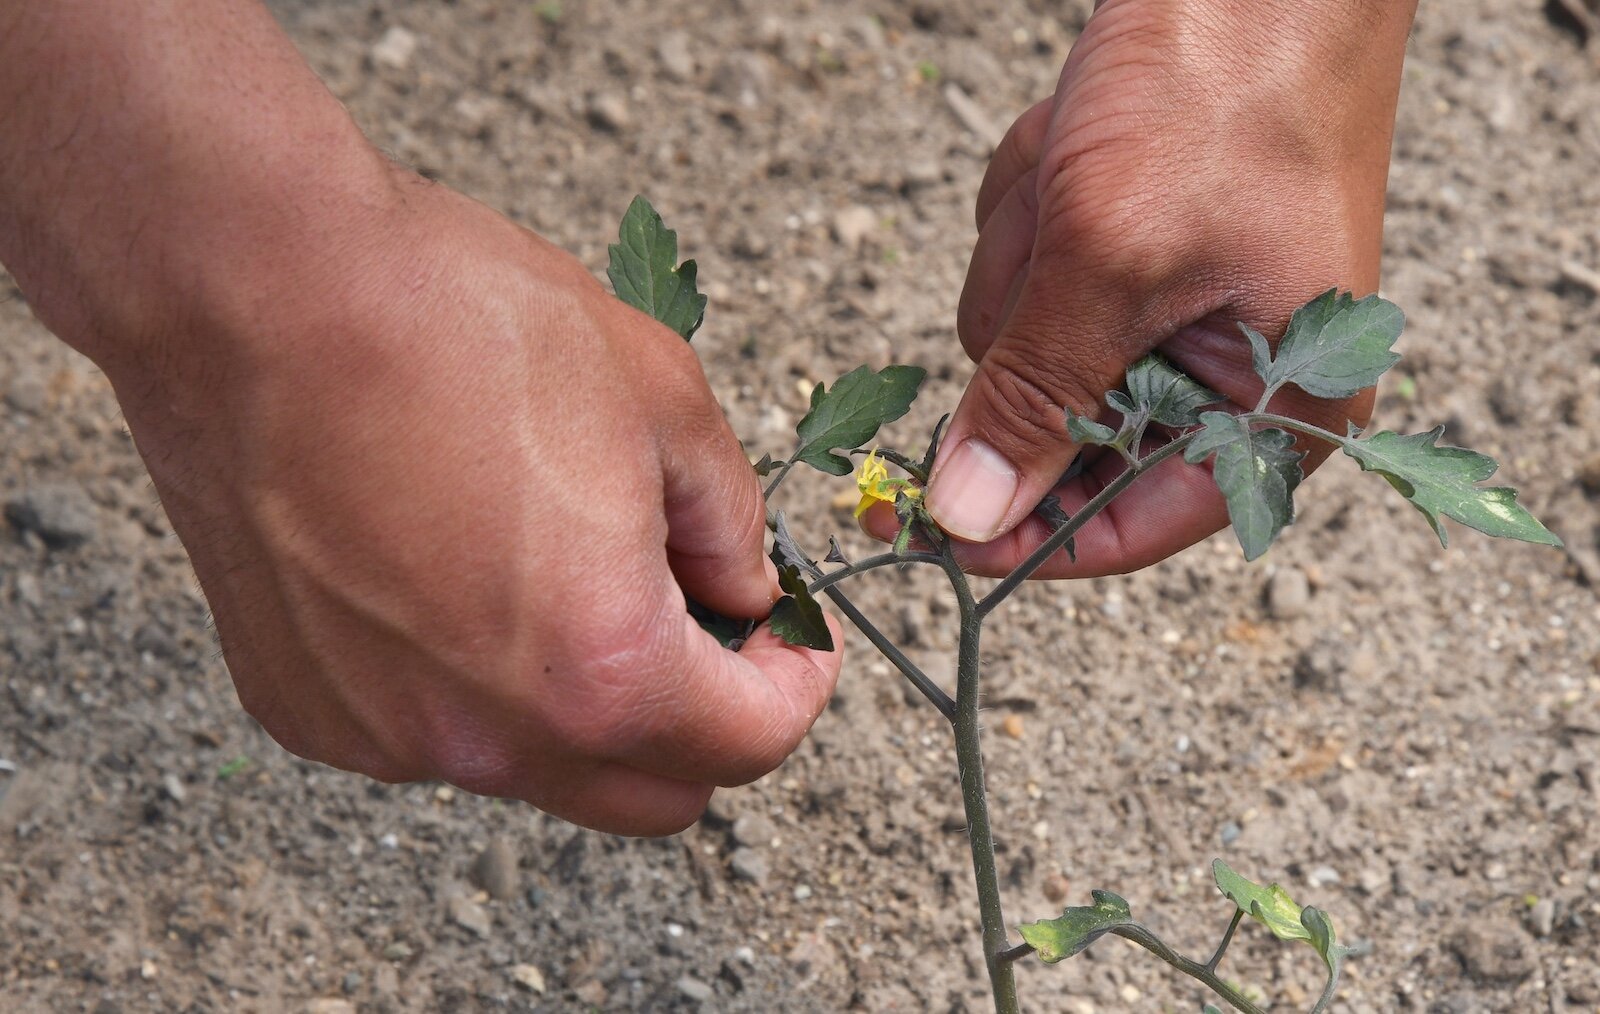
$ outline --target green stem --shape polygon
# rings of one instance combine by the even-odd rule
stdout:
[[[1179,971],[1201,982],[1237,1010],[1249,1014],[1266,1014],[1263,1010],[1217,976],[1213,969],[1177,953],[1147,928],[1137,923],[1115,926],[1109,932],[1129,940],[1144,948]]]
[[[980,735],[979,701],[981,680],[980,639],[983,618],[976,605],[968,581],[947,548],[945,555],[946,569],[958,599],[960,627],[955,727],[954,733],[963,802],[979,902],[984,954],[997,1014],[1020,1014],[1012,963],[1001,958],[1008,945],[986,793]]]
[[[1352,439],[1295,418],[1262,412],[1254,412],[1241,417],[1248,422],[1259,422],[1275,424],[1316,437],[1339,446],[1344,446],[1352,443]]]
[[[943,561],[941,556],[935,553],[909,552],[904,554],[887,553],[869,557],[828,573],[814,581],[809,587],[810,592],[814,595],[826,590],[836,584],[849,578],[873,569],[900,564],[911,564],[916,563],[941,565]]]
[[[840,610],[862,633],[943,716],[947,721],[955,722],[957,714],[956,704],[941,687],[924,673],[859,610],[838,587],[828,587],[823,591]]]
[[[796,463],[794,455],[798,453],[800,449],[797,445],[795,452],[791,454],[765,489],[763,494],[764,500],[769,501]]]
[[[1342,961],[1335,961],[1330,968],[1329,977],[1322,993],[1312,1010],[1310,1014],[1322,1014],[1332,1002],[1336,994],[1342,966]]]
[[[1051,557],[1079,530],[1140,476],[1160,462],[1181,452],[1194,438],[1194,434],[1184,434],[1158,449],[1121,473],[1075,513],[978,603],[975,607],[980,618],[987,615]]]
[[[1244,915],[1244,910],[1236,909],[1229,926],[1222,939],[1210,960],[1206,963],[1205,967],[1214,973],[1218,967]]]

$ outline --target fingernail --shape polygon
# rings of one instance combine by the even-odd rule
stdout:
[[[980,440],[968,439],[961,443],[938,470],[927,495],[926,507],[937,522],[948,532],[965,540],[977,542],[987,541],[996,535],[1015,497],[1019,483],[1019,473],[999,452]]]

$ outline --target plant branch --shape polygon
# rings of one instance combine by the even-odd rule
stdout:
[[[1257,412],[1245,415],[1243,419],[1248,422],[1258,422],[1271,423],[1316,437],[1338,446],[1344,446],[1353,442],[1351,438],[1339,435],[1334,432],[1304,421],[1271,413]]]
[[[1214,973],[1218,967],[1245,913],[1242,909],[1236,909],[1234,915],[1227,930],[1210,960],[1206,963],[1205,967]]]
[[[1079,530],[1140,476],[1160,462],[1181,452],[1193,439],[1193,434],[1184,434],[1156,450],[1122,472],[1074,514],[979,602],[975,605],[979,617],[986,616],[1063,546]]]
[[[961,788],[979,904],[984,955],[997,1014],[1020,1014],[1012,963],[999,957],[1008,947],[984,776],[979,709],[981,680],[980,637],[983,622],[968,581],[947,545],[942,553],[958,602],[960,622],[956,708],[954,731]]]
[[[1110,928],[1109,932],[1129,940],[1144,948],[1179,971],[1201,982],[1237,1010],[1249,1014],[1266,1014],[1263,1010],[1230,985],[1218,977],[1213,969],[1177,953],[1151,931],[1138,923],[1129,923]]]
[[[879,651],[948,721],[954,722],[958,714],[956,704],[942,688],[923,672],[859,610],[838,587],[827,587],[823,592]]]
[[[903,554],[896,554],[891,552],[870,557],[827,573],[812,583],[808,589],[814,595],[824,591],[844,580],[873,569],[900,564],[913,564],[917,563],[940,565],[943,561],[939,554],[922,552],[910,552]]]
[[[1323,990],[1310,1014],[1321,1014],[1326,1010],[1333,1000],[1337,991],[1343,961],[1335,961],[1330,968],[1328,980]]]
[[[763,495],[764,500],[769,501],[796,463],[796,456],[804,445],[797,442],[795,449],[790,454],[780,469],[765,489]]]

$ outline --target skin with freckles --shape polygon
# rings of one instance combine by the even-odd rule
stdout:
[[[959,310],[959,335],[977,367],[941,447],[925,502],[940,524],[964,541],[963,564],[982,574],[1005,574],[1046,537],[1046,526],[1030,512],[1052,490],[1070,514],[1124,467],[1117,454],[1100,454],[1077,479],[1056,482],[1078,450],[1065,435],[1063,409],[1101,417],[1104,392],[1118,385],[1126,366],[1153,348],[1240,407],[1253,407],[1260,392],[1237,321],[1280,335],[1293,309],[1330,286],[1365,294],[1377,288],[1384,192],[1403,52],[1415,5],[1344,1],[1273,6],[1210,0],[1110,0],[1099,5],[1067,59],[1055,92],[1018,118],[992,160],[976,202],[979,232]],[[1144,478],[1077,536],[1077,564],[1061,553],[1040,572],[1045,578],[1129,572],[1164,558],[1226,525],[1225,504],[1202,468],[1172,458]],[[1273,408],[1342,432],[1345,418],[1362,424],[1370,414],[1371,392],[1342,403],[1321,402],[1289,389],[1275,398]],[[867,530],[887,540],[897,530],[891,511],[870,512]],[[1323,447],[1309,447],[1313,466],[1327,455]]]

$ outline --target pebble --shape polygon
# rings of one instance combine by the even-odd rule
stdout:
[[[419,40],[415,34],[400,26],[392,26],[369,51],[370,58],[375,65],[397,69],[403,69],[408,65],[415,54]]]
[[[308,1001],[301,1010],[303,1014],[356,1014],[356,1007],[348,1000],[341,998],[320,998]]]
[[[1529,909],[1528,918],[1530,929],[1536,937],[1547,938],[1553,933],[1556,913],[1556,906],[1554,900],[1549,898],[1542,898]]]
[[[1306,573],[1297,567],[1286,566],[1278,569],[1267,582],[1265,596],[1268,612],[1273,618],[1283,620],[1296,618],[1303,615],[1308,611],[1311,595],[1310,584]]]
[[[491,933],[490,917],[484,908],[465,896],[457,895],[451,898],[448,903],[449,916],[453,922],[482,939],[487,939]]]
[[[1242,828],[1237,822],[1229,820],[1222,825],[1219,836],[1223,847],[1231,846],[1242,834]]]
[[[793,891],[794,900],[798,902],[802,902],[811,898],[813,894],[813,890],[809,885],[801,884],[795,887]]]
[[[621,96],[613,93],[596,93],[589,96],[585,111],[586,118],[591,125],[600,130],[611,132],[620,132],[629,126],[630,116],[626,102]]]
[[[162,787],[164,792],[172,801],[180,804],[185,801],[187,793],[180,779],[175,774],[166,774],[162,781]]]
[[[764,884],[770,875],[770,866],[765,856],[756,850],[746,847],[742,847],[734,850],[730,857],[730,866],[734,874],[741,879],[749,881],[759,886]]]
[[[872,233],[877,223],[877,215],[871,208],[860,205],[853,205],[837,212],[834,216],[831,227],[831,232],[836,241],[850,251],[857,250],[868,235]]]
[[[732,54],[718,67],[711,84],[712,91],[746,108],[754,108],[759,106],[770,85],[771,76],[766,60],[757,53],[742,52]]]
[[[1041,889],[1045,899],[1054,904],[1058,904],[1065,900],[1069,892],[1070,884],[1067,878],[1061,872],[1054,872],[1047,875],[1042,881]]]
[[[1002,730],[1006,736],[1014,740],[1022,740],[1024,736],[1024,727],[1022,718],[1015,713],[1006,715],[1002,722]]]
[[[534,993],[542,995],[546,992],[546,984],[541,970],[536,966],[529,964],[516,964],[510,970],[511,978],[520,986]]]
[[[692,1001],[698,1003],[703,1003],[711,999],[715,993],[712,986],[692,976],[685,975],[677,981],[676,986],[680,994]]]
[[[777,835],[777,829],[770,819],[759,813],[748,813],[736,819],[732,825],[731,836],[738,845],[750,847],[769,846]]]
[[[1295,688],[1327,692],[1333,692],[1338,690],[1347,667],[1344,648],[1335,640],[1320,640],[1300,654],[1294,666],[1293,679]]]
[[[344,993],[349,994],[355,993],[360,989],[364,982],[363,976],[358,972],[353,971],[348,973],[341,979],[341,988]]]
[[[1341,883],[1341,875],[1331,867],[1323,865],[1315,868],[1307,876],[1307,883],[1314,888],[1320,888],[1332,884]]]
[[[495,900],[506,901],[515,898],[520,891],[518,857],[510,842],[503,836],[496,835],[492,837],[474,862],[471,873],[472,880]]]
[[[690,41],[687,33],[680,31],[666,33],[658,43],[656,53],[659,62],[666,75],[675,81],[684,82],[691,80],[695,74],[696,64],[690,48]]]
[[[1527,953],[1521,932],[1510,926],[1490,925],[1475,921],[1446,940],[1446,945],[1457,957],[1468,975],[1482,982],[1511,982],[1525,978],[1534,971],[1535,965]]]
[[[7,406],[20,413],[36,416],[41,415],[47,410],[49,401],[48,386],[38,375],[28,374],[14,380],[4,395],[4,401]]]
[[[20,531],[35,533],[50,549],[70,549],[91,540],[97,533],[96,506],[80,484],[65,482],[45,484],[32,488],[6,502],[4,509],[4,517]]]

